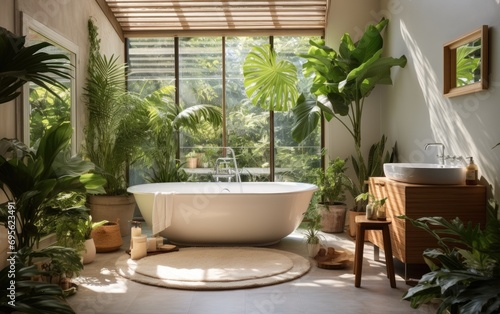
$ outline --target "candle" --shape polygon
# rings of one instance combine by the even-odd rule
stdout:
[[[157,243],[156,238],[148,238],[147,241],[147,252],[153,252],[157,250]]]
[[[141,258],[147,256],[147,237],[146,235],[142,235],[140,236],[132,237],[133,247],[131,251],[131,259],[136,260]]]
[[[156,246],[157,248],[161,246],[162,244],[163,246],[163,240],[164,238],[160,236],[157,236],[156,239],[156,243],[157,241]]]
[[[131,221],[132,226],[131,231],[131,237],[136,237],[141,235],[142,234],[141,223],[142,222],[136,221]]]
[[[133,247],[133,237],[138,237],[142,235],[141,222],[137,221],[131,221],[132,226],[131,230],[130,247],[130,251],[132,251]]]

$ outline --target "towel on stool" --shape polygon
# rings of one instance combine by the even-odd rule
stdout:
[[[152,234],[155,235],[162,231],[166,228],[171,224],[173,209],[173,204],[174,192],[156,192],[154,198],[152,218]]]

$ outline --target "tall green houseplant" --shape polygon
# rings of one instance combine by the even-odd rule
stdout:
[[[90,18],[88,22],[89,40],[90,44],[88,69],[84,95],[88,116],[88,120],[85,130],[84,155],[97,166],[95,172],[106,178],[105,193],[101,195],[88,195],[87,200],[87,205],[90,209],[90,213],[96,221],[105,220],[119,223],[121,235],[125,236],[130,234],[129,222],[133,219],[135,208],[135,198],[127,193],[128,167],[137,157],[139,147],[143,136],[147,129],[147,114],[143,105],[143,100],[137,96],[127,92],[125,83],[126,73],[126,65],[120,62],[117,56],[106,57],[99,52],[100,46],[100,40],[98,36],[98,29]]]
[[[84,153],[97,167],[96,171],[106,178],[107,182],[105,186],[106,195],[125,195],[127,184],[126,180],[128,163],[132,162],[136,152],[142,140],[142,136],[146,130],[146,121],[136,118],[147,116],[140,111],[146,110],[142,107],[142,99],[126,91],[125,79],[126,64],[120,63],[117,56],[107,57],[99,53],[100,45],[100,40],[98,36],[98,29],[90,18],[88,24],[90,46],[86,85],[84,94],[88,117],[88,122],[85,128],[85,136]]]
[[[378,24],[368,26],[359,41],[354,42],[348,33],[343,35],[338,51],[326,46],[323,40],[317,42],[311,41],[311,47],[308,53],[300,56],[308,60],[303,66],[305,74],[315,76],[309,92],[316,97],[312,99],[301,96],[297,105],[293,110],[296,117],[296,123],[293,128],[293,136],[295,140],[302,141],[316,128],[322,115],[327,121],[335,119],[342,124],[351,135],[354,141],[356,156],[352,159],[354,168],[358,176],[359,192],[364,191],[364,182],[376,169],[369,169],[361,150],[362,139],[361,137],[362,117],[365,101],[377,84],[392,84],[390,69],[395,66],[405,67],[407,60],[404,55],[399,58],[387,57],[382,56],[383,46],[383,39],[381,33],[390,21],[383,18]],[[373,158],[387,160],[389,156],[383,156],[385,143],[385,135],[381,141],[373,146],[370,152],[373,166]],[[348,117],[347,121],[342,117]]]

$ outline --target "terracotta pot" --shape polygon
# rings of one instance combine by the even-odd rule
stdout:
[[[334,233],[339,233],[344,232],[345,222],[346,217],[347,205],[345,204],[333,204],[335,205],[318,204],[318,206],[321,206],[321,231],[325,232]]]
[[[84,264],[88,264],[94,261],[94,260],[96,256],[96,249],[95,244],[93,239],[91,238],[92,239],[87,239],[84,244],[85,244],[85,248],[82,255],[83,260],[82,263]]]
[[[187,168],[192,169],[197,168],[198,162],[198,158],[194,158],[196,157],[192,158],[187,158]]]
[[[87,205],[90,209],[90,213],[93,221],[99,221],[106,220],[110,222],[115,222],[118,220],[120,224],[120,232],[121,236],[126,236],[130,235],[131,228],[129,222],[133,220],[134,213],[136,205],[133,195],[120,195],[116,196],[98,195],[89,195],[87,198]]]

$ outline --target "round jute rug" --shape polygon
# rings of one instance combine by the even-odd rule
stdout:
[[[136,282],[170,288],[194,290],[214,290],[248,288],[274,284],[295,279],[306,273],[310,268],[310,263],[308,259],[293,253],[274,249],[250,247],[193,247],[189,248],[182,248],[176,252],[148,256],[136,261],[130,259],[128,254],[123,255],[117,260],[116,265],[117,270],[120,275]]]

